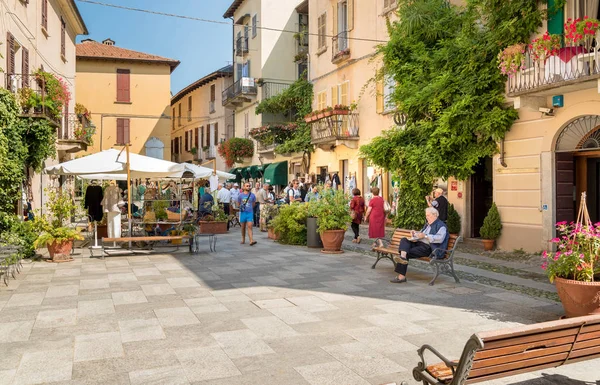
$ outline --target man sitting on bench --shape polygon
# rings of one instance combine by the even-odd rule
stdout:
[[[400,242],[399,249],[400,255],[393,258],[396,263],[395,271],[399,275],[391,280],[392,283],[402,283],[406,282],[406,274],[408,266],[408,260],[414,258],[429,257],[434,249],[438,249],[432,257],[437,258],[443,258],[448,242],[449,235],[446,224],[438,219],[439,213],[434,207],[429,207],[425,210],[426,220],[425,225],[420,232],[411,231],[412,238],[402,238]]]

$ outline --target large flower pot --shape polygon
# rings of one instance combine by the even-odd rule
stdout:
[[[309,217],[307,220],[307,247],[312,248],[323,248],[323,243],[320,234],[318,233],[317,218],[313,217]]]
[[[326,230],[321,234],[321,238],[323,245],[322,253],[332,254],[336,254],[343,253],[341,246],[343,242],[345,234],[345,230]]]
[[[199,221],[199,233],[206,234],[227,234],[227,221]]]
[[[489,251],[493,250],[494,246],[495,240],[491,239],[482,239],[482,241],[484,248],[485,251]]]
[[[575,317],[593,314],[600,314],[600,282],[583,282],[556,277],[555,282],[556,288],[567,317]]]
[[[64,240],[66,241],[48,243],[47,248],[52,262],[67,262],[73,260],[70,255],[72,248],[73,244],[73,240]]]
[[[279,240],[280,238],[280,234],[275,232],[273,228],[268,228],[268,238],[274,240]]]

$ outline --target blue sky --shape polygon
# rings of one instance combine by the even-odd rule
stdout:
[[[230,63],[232,59],[232,31],[231,26],[214,24],[124,10],[77,1],[77,5],[88,28],[89,36],[79,36],[77,41],[87,38],[101,41],[107,38],[112,38],[117,46],[179,60],[181,63],[172,75],[171,88],[173,95],[192,82]],[[222,16],[233,0],[105,0],[101,2],[174,14],[197,17],[210,20],[227,21]]]

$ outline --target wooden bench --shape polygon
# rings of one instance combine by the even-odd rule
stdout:
[[[569,363],[589,360],[600,357],[600,314],[591,316],[579,317],[475,334],[468,340],[458,361],[450,361],[429,345],[424,345],[417,351],[422,361],[412,370],[415,380],[428,384],[436,384],[461,385],[491,380],[563,365]],[[423,355],[427,350],[443,361],[434,365],[428,365]]]
[[[147,242],[151,246],[156,242],[165,241],[178,240],[189,239],[191,236],[180,235],[182,236],[138,236],[128,237],[114,238],[102,237],[101,241],[102,249],[101,258],[104,259],[105,250],[104,243],[112,242],[115,243],[138,242]]]
[[[433,250],[431,255],[427,257],[415,258],[416,259],[428,262],[433,270],[434,276],[428,285],[433,285],[440,273],[446,273],[454,277],[455,281],[459,283],[459,279],[455,273],[453,266],[453,258],[456,247],[459,242],[461,237],[454,235],[450,235],[447,248],[444,252],[444,258],[436,258],[434,255],[435,250]],[[390,259],[396,265],[392,257],[400,255],[399,248],[400,242],[403,237],[411,238],[411,230],[400,229],[396,229],[393,234],[392,239],[380,238],[376,242],[380,240],[385,244],[381,247],[374,247],[373,249],[377,254],[377,259],[371,268],[374,269],[379,261],[384,258]]]

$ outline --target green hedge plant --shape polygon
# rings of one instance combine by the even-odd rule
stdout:
[[[306,224],[307,214],[307,205],[300,203],[294,203],[290,205],[281,205],[279,209],[279,214],[269,223],[275,233],[280,234],[279,242],[284,244],[299,245],[307,246],[307,228]]]
[[[487,215],[484,220],[482,227],[480,229],[480,234],[483,239],[495,240],[499,237],[501,233],[502,225],[498,209],[494,202],[489,210]]]
[[[351,220],[349,209],[349,196],[341,190],[323,190],[320,194],[320,199],[317,201],[311,201],[309,204],[309,208],[310,216],[313,216],[317,218],[317,227],[320,234],[328,230],[346,230]]]

